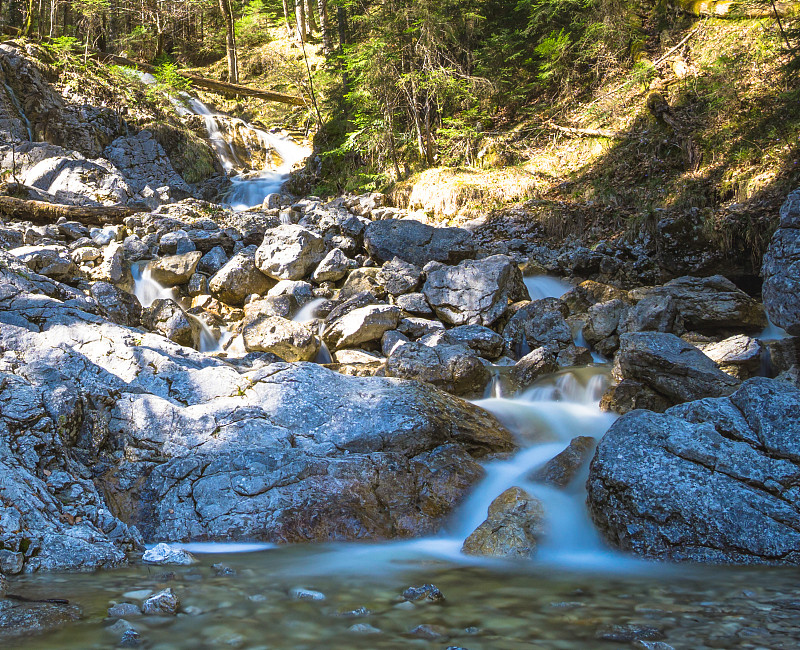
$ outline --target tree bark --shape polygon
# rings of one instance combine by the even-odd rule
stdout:
[[[305,42],[306,38],[306,27],[305,4],[305,0],[295,0],[295,7],[298,37],[301,42]]]
[[[231,84],[238,84],[238,69],[236,52],[235,33],[235,29],[230,0],[219,0],[219,4],[225,24],[226,32],[226,47],[229,77],[228,79]]]
[[[319,22],[321,35],[323,46],[323,51],[328,55],[333,49],[327,8],[328,0],[318,0]]]
[[[289,7],[289,0],[283,0],[283,7],[286,24],[287,32],[291,34],[292,28]]]
[[[59,218],[63,217],[72,221],[77,221],[86,225],[101,225],[109,223],[120,223],[124,218],[134,214],[147,211],[146,207],[118,206],[100,206],[94,207],[62,205],[33,200],[27,200],[9,196],[0,196],[0,214],[8,218],[27,221],[42,224],[55,224]],[[17,184],[10,184],[7,188],[12,191],[25,187]]]

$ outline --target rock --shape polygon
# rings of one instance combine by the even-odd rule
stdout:
[[[401,318],[397,328],[400,332],[413,340],[418,339],[438,333],[443,333],[445,329],[444,325],[439,321],[414,317]]]
[[[800,335],[800,299],[797,288],[800,283],[800,189],[791,192],[780,209],[780,224],[773,236],[763,260],[762,274],[764,281],[762,290],[763,294],[764,306],[772,321],[793,336]]]
[[[386,304],[379,301],[369,292],[361,292],[339,304],[329,311],[329,312],[324,318],[326,326],[338,320],[347,314],[359,308],[374,304]]]
[[[70,256],[74,263],[78,265],[84,264],[87,262],[93,262],[99,259],[101,259],[103,254],[101,249],[94,246],[82,246],[71,250]]]
[[[30,635],[41,634],[64,626],[77,621],[81,618],[81,611],[79,607],[72,605],[33,602],[27,603],[16,603],[10,599],[0,600],[0,636],[3,640],[4,644],[10,640],[14,646],[15,637],[19,637],[23,647],[31,647]]]
[[[603,395],[600,402],[600,408],[605,411],[623,414],[635,409],[645,409],[662,413],[672,405],[672,401],[638,381],[628,379],[624,379],[618,383],[609,387]]]
[[[330,281],[335,282],[344,277],[349,267],[349,260],[343,251],[338,248],[333,248],[321,261],[312,274],[312,279],[318,283]]]
[[[269,210],[276,209],[280,209],[281,205],[281,195],[278,193],[270,193],[263,199],[262,207]]]
[[[558,352],[557,363],[560,368],[565,368],[577,366],[584,366],[593,363],[594,359],[589,349],[583,346],[569,345]]]
[[[282,225],[265,233],[264,240],[256,252],[256,265],[264,274],[275,279],[300,280],[310,273],[313,267],[321,261],[324,255],[324,240],[316,234],[298,225]]]
[[[209,281],[209,289],[216,298],[227,304],[234,305],[241,305],[247,296],[253,294],[262,295],[276,283],[263,274],[255,265],[255,257],[256,249],[253,245],[241,250],[222,267]]]
[[[555,298],[545,298],[525,304],[519,308],[509,320],[503,330],[504,349],[506,354],[513,358],[521,358],[533,348],[553,343],[561,347],[565,347],[573,342],[571,329],[567,323],[566,318],[568,311],[566,304]]]
[[[71,277],[77,272],[67,247],[56,245],[48,245],[46,246],[26,246],[13,249],[9,252],[22,261],[30,270],[45,276],[57,279],[62,279]]]
[[[388,219],[369,222],[364,231],[364,244],[371,257],[383,262],[396,258],[421,267],[431,261],[454,264],[475,256],[476,244],[472,236],[468,231],[458,228],[445,228],[433,227],[414,220],[405,220]]]
[[[377,281],[383,286],[390,295],[397,296],[412,292],[418,287],[422,277],[422,270],[417,266],[404,261],[397,257],[383,265],[376,277]]]
[[[437,328],[435,332],[426,335],[419,341],[430,347],[442,344],[464,344],[481,356],[487,359],[495,359],[502,355],[504,343],[501,336],[488,328],[478,325],[465,325],[446,330]]]
[[[191,565],[199,562],[193,555],[184,549],[171,546],[165,543],[160,543],[144,552],[142,557],[142,561],[149,564],[168,565]]]
[[[297,309],[297,302],[293,296],[285,294],[274,296],[267,295],[266,297],[248,302],[244,307],[245,318],[252,320],[259,316],[265,317],[276,316],[288,319],[294,314]]]
[[[480,260],[467,260],[455,266],[447,266],[432,264],[425,267],[427,278],[422,290],[427,300],[440,320],[451,325],[479,324],[489,327],[507,311],[509,302],[527,298],[527,292],[519,268],[509,257],[502,255],[494,255]]]
[[[396,306],[382,305],[370,305],[355,309],[329,324],[323,332],[323,338],[328,346],[332,349],[357,346],[370,341],[380,340],[384,333],[397,328],[400,320],[400,311]]]
[[[184,229],[164,233],[159,240],[159,250],[160,254],[165,256],[180,255],[191,252],[196,250],[195,246],[188,234]]]
[[[630,643],[637,640],[656,641],[666,637],[661,630],[651,626],[636,624],[626,624],[624,625],[614,624],[600,626],[595,635],[596,640],[610,641],[618,643]]]
[[[321,601],[326,599],[325,595],[321,592],[298,587],[290,589],[289,594],[293,600],[298,600]]]
[[[24,554],[22,553],[10,551],[6,549],[0,549],[0,574],[4,573],[14,575],[18,574],[23,571],[24,559]]]
[[[336,351],[333,355],[335,362],[341,364],[358,364],[382,362],[386,359],[377,354],[358,349],[342,349]]]
[[[145,265],[144,270],[149,271],[153,280],[166,287],[171,287],[186,284],[194,273],[202,256],[201,251],[192,251],[181,254],[171,255],[150,261]]]
[[[762,369],[763,352],[761,343],[756,339],[740,334],[709,345],[703,346],[701,351],[719,366],[721,370],[741,380],[746,379],[757,374]]]
[[[543,375],[555,372],[559,369],[558,360],[558,347],[550,343],[550,345],[539,347],[521,358],[514,366],[511,371],[511,375],[517,385],[523,387],[529,386],[538,378]]]
[[[415,637],[431,641],[441,639],[447,636],[447,629],[442,626],[426,624],[422,624],[415,627],[409,631],[409,635]]]
[[[4,598],[8,592],[8,588],[9,586],[8,581],[4,575],[0,572],[0,599]]]
[[[433,312],[423,293],[409,293],[397,297],[394,302],[400,309],[411,314],[426,317],[433,316]]]
[[[108,609],[107,614],[108,618],[119,619],[140,616],[142,615],[142,611],[139,606],[131,603],[120,603],[114,605]]]
[[[196,270],[207,275],[212,276],[225,266],[228,261],[228,256],[224,249],[220,246],[215,246],[202,256],[197,265]]]
[[[171,588],[167,588],[146,599],[142,606],[142,610],[145,615],[176,615],[180,607],[180,600]]]
[[[704,278],[686,276],[675,279],[660,287],[644,288],[629,292],[632,298],[638,300],[650,296],[668,296],[673,299],[686,327],[693,330],[704,331],[732,328],[742,330],[758,331],[766,327],[766,319],[763,308],[760,304],[722,276],[718,275]]]
[[[482,392],[490,379],[489,371],[473,351],[463,345],[440,345],[430,347],[420,342],[409,342],[394,349],[386,364],[386,376],[424,381],[457,395],[476,395]]]
[[[103,257],[101,263],[94,268],[90,274],[91,279],[98,281],[102,281],[117,284],[122,282],[126,275],[126,270],[124,264],[124,245],[116,241],[108,244],[103,251]]]
[[[296,305],[300,306],[310,302],[315,299],[313,286],[309,282],[301,281],[281,280],[267,292],[267,296],[280,296],[284,295],[289,296],[293,299]]]
[[[663,295],[647,295],[628,311],[620,325],[619,332],[629,332],[652,331],[670,333],[681,335],[685,330],[683,318],[679,310],[677,301],[669,294]]]
[[[346,300],[365,292],[369,293],[373,296],[373,300],[385,297],[386,292],[383,286],[378,282],[377,277],[380,269],[375,268],[365,267],[355,269],[349,273],[346,280],[339,293],[339,298]]]
[[[176,302],[170,299],[156,299],[149,307],[143,310],[141,320],[143,326],[148,329],[159,333],[180,345],[190,347],[194,345],[195,335],[194,328],[188,317]]]
[[[583,332],[586,341],[600,353],[607,356],[613,355],[618,347],[619,341],[617,334],[620,323],[625,319],[628,309],[627,303],[619,298],[594,304],[587,311],[587,322]]]
[[[488,517],[464,542],[462,552],[467,554],[507,558],[529,558],[534,555],[537,544],[537,537],[542,534],[544,526],[544,508],[540,502],[519,487],[512,487],[501,493],[489,506]]]
[[[569,308],[570,312],[573,314],[586,312],[591,306],[598,303],[611,301],[617,299],[628,300],[628,293],[615,287],[590,280],[586,280],[571,289],[560,298]]]
[[[782,381],[753,377],[729,397],[709,398],[673,407],[663,415],[637,409],[616,421],[599,443],[587,482],[589,510],[596,526],[612,546],[647,557],[677,561],[749,564],[800,564],[800,532],[796,524],[800,500],[795,487],[800,463],[800,418],[786,415],[800,413],[800,390]]]
[[[384,356],[389,357],[398,346],[409,342],[409,338],[397,330],[390,330],[385,332],[381,340],[381,349]]]
[[[352,633],[363,634],[380,634],[381,630],[369,624],[361,623],[351,625],[347,630]]]
[[[663,397],[672,404],[703,398],[727,395],[733,392],[739,384],[738,380],[721,371],[714,362],[695,347],[668,333],[639,332],[623,334],[620,338],[620,348],[614,364],[614,376],[619,381],[626,379],[641,383]]]
[[[553,458],[540,468],[530,473],[529,480],[545,483],[558,488],[565,488],[571,483],[578,473],[589,461],[595,448],[596,442],[594,438],[586,436],[579,436],[572,439],[566,449]]]
[[[445,597],[438,587],[432,584],[424,584],[422,585],[409,587],[402,592],[402,597],[405,601],[412,602],[428,601],[429,602],[445,602]]]
[[[118,324],[131,327],[137,327],[141,325],[142,307],[138,299],[133,295],[107,282],[94,282],[90,289],[91,295],[97,303],[102,314],[111,321]]]
[[[229,577],[237,575],[236,570],[229,566],[225,564],[221,563],[216,563],[211,566],[213,572],[215,576],[220,577]]]
[[[208,280],[207,276],[200,273],[194,273],[190,278],[186,288],[187,293],[191,297],[202,295],[209,295]]]
[[[125,648],[133,648],[140,647],[142,644],[141,636],[137,630],[132,628],[124,631],[121,636],[118,647]]]
[[[242,333],[246,350],[272,353],[286,361],[312,361],[319,350],[320,344],[319,340],[306,324],[295,322],[279,316],[265,316],[261,314],[246,317],[243,326]]]

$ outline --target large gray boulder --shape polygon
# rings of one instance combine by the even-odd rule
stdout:
[[[71,258],[69,251],[64,245],[46,245],[44,246],[27,246],[15,248],[10,252],[24,263],[31,270],[42,275],[57,279],[64,279],[73,276],[77,269]]]
[[[256,253],[256,266],[266,275],[277,280],[300,280],[307,276],[323,258],[325,254],[325,244],[323,238],[302,226],[289,224],[277,227],[266,232],[262,243]]]
[[[142,325],[149,330],[160,333],[167,338],[181,345],[189,347],[194,345],[195,339],[195,328],[187,315],[176,302],[170,299],[156,299],[150,306],[143,310],[141,318]]]
[[[428,264],[425,268],[427,276],[422,291],[439,319],[451,325],[477,324],[491,327],[507,310],[510,302],[526,299],[528,295],[519,267],[506,255],[494,255],[480,260],[466,260],[455,266],[447,266],[435,263]]]
[[[214,296],[223,302],[232,305],[241,305],[247,296],[254,294],[263,295],[275,284],[274,280],[268,277],[257,268],[255,262],[256,246],[249,246],[240,251],[223,266],[209,281],[209,289]]]
[[[559,299],[550,297],[527,303],[517,310],[508,322],[503,330],[503,337],[505,348],[505,353],[513,358],[520,358],[530,351],[543,345],[555,344],[560,347],[565,347],[573,342],[571,329],[566,320],[568,309],[565,303]]]
[[[612,546],[646,557],[682,561],[753,564],[800,564],[800,497],[797,487],[800,476],[800,390],[785,382],[763,378],[750,379],[729,397],[705,399],[673,407],[662,415],[639,409],[618,419],[598,445],[587,482],[589,511],[600,532]]]
[[[193,251],[180,254],[172,255],[149,261],[145,266],[145,270],[150,272],[152,279],[164,286],[171,287],[188,283],[191,277],[194,273],[202,256],[201,251]]]
[[[477,247],[471,233],[460,228],[433,227],[411,219],[403,220],[388,219],[369,223],[364,230],[364,244],[371,257],[385,263],[396,257],[419,267],[424,267],[430,260],[448,264],[455,264],[461,261],[475,256]]]
[[[800,264],[800,188],[790,194],[780,210],[780,223],[772,239],[763,261],[762,274],[764,278],[763,291],[764,306],[772,321],[794,336],[800,335]]]
[[[395,348],[388,359],[386,367],[386,376],[425,381],[456,395],[477,395],[482,393],[490,378],[490,374],[483,363],[470,348],[462,344],[440,344],[431,347],[421,341],[406,343]]]
[[[400,320],[400,310],[396,306],[384,305],[368,305],[350,311],[327,326],[323,333],[323,337],[327,345],[334,349],[351,347],[372,341],[379,341],[385,332],[396,329]]]
[[[246,351],[252,351],[271,352],[286,361],[310,361],[314,359],[320,347],[320,342],[307,325],[289,320],[279,316],[267,316],[260,314],[245,318],[242,334]]]

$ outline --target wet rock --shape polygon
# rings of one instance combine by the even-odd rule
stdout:
[[[628,309],[628,304],[620,299],[597,303],[588,308],[587,321],[583,333],[586,340],[592,347],[602,354],[608,356],[613,355],[619,344],[617,334],[620,323],[626,316]]]
[[[203,254],[198,251],[192,251],[181,254],[172,255],[153,260],[147,263],[144,270],[149,271],[153,280],[164,286],[171,287],[186,284],[194,273]]]
[[[478,555],[507,558],[529,558],[534,555],[537,544],[537,537],[542,534],[544,526],[544,508],[538,500],[520,488],[512,487],[502,493],[489,506],[488,517],[464,542],[461,552],[471,555]]]
[[[350,626],[348,629],[349,632],[360,634],[380,634],[381,630],[369,624],[362,623],[358,623]]]
[[[297,587],[299,588],[292,588],[289,592],[290,597],[295,600],[321,601],[326,599],[325,595],[321,592]]]
[[[156,299],[149,307],[143,310],[141,320],[143,326],[148,329],[159,333],[180,345],[191,347],[194,343],[195,333],[192,325],[187,316],[177,303],[170,299]]]
[[[334,248],[323,258],[314,271],[311,278],[316,282],[335,282],[344,277],[349,267],[349,260],[343,251],[338,248]]]
[[[650,331],[672,333],[680,336],[685,330],[683,319],[676,300],[670,295],[647,295],[628,311],[619,327],[619,332],[631,332]]]
[[[560,368],[564,368],[587,365],[593,363],[594,359],[589,349],[583,346],[569,345],[567,347],[559,351],[557,357],[557,363]]]
[[[108,609],[107,614],[108,617],[114,619],[121,619],[131,617],[142,616],[142,610],[138,605],[130,603],[120,603],[112,606]]]
[[[615,360],[614,375],[618,382],[627,379],[641,383],[673,404],[706,397],[727,395],[733,392],[740,382],[719,369],[715,363],[695,347],[668,333],[640,332],[624,334],[620,337],[620,350]]]
[[[468,231],[458,228],[443,228],[433,227],[414,220],[405,220],[387,219],[368,223],[364,231],[364,244],[371,257],[383,262],[390,261],[396,257],[419,267],[423,266],[432,260],[448,264],[455,264],[463,260],[475,257],[476,245],[472,236]]]
[[[56,245],[49,245],[47,246],[26,246],[13,249],[9,252],[19,259],[32,271],[51,278],[60,279],[72,277],[77,272],[67,247]]]
[[[247,296],[253,294],[262,295],[276,283],[265,275],[255,266],[256,247],[249,246],[240,251],[223,266],[209,281],[209,289],[215,297],[225,303],[232,305],[241,305]]]
[[[138,299],[133,295],[107,282],[96,282],[91,285],[90,293],[97,303],[102,314],[112,322],[131,327],[138,327],[141,323],[142,307]]]
[[[780,224],[773,236],[763,261],[762,274],[764,278],[763,291],[764,306],[772,321],[792,335],[800,335],[800,297],[797,290],[800,279],[800,190],[796,190],[790,194],[780,209]]]
[[[545,298],[525,304],[519,308],[509,320],[504,329],[502,334],[505,346],[505,354],[514,358],[520,358],[534,348],[553,343],[563,348],[572,343],[572,332],[566,321],[568,309],[565,303],[555,298]]]
[[[180,608],[180,600],[170,587],[153,595],[145,600],[142,606],[142,610],[145,615],[154,615],[159,616],[168,615],[175,616]]]
[[[670,296],[674,301],[687,329],[702,331],[717,330],[727,328],[742,330],[759,331],[767,325],[763,306],[738,288],[723,276],[718,275],[704,278],[685,276],[671,281],[662,286],[635,290],[629,293],[632,298],[638,300],[650,296]]]
[[[800,532],[795,524],[800,503],[795,487],[800,459],[800,418],[786,415],[800,413],[800,390],[782,381],[753,377],[730,396],[696,401],[675,406],[662,415],[642,410],[632,411],[615,422],[600,442],[591,465],[587,484],[590,515],[606,540],[615,547],[648,557],[678,561],[753,564],[800,564]]]
[[[665,638],[663,632],[659,629],[651,626],[636,624],[627,624],[623,625],[615,624],[602,626],[598,629],[595,635],[596,640],[610,641],[618,643],[629,643],[639,640],[648,640],[653,641]]]
[[[307,325],[289,320],[278,316],[264,316],[262,313],[246,317],[243,325],[242,332],[245,348],[249,351],[269,352],[275,354],[285,361],[308,361],[313,360],[319,350],[320,344],[319,340]]]
[[[78,621],[81,617],[81,610],[78,606],[34,602],[18,604],[8,599],[2,599],[0,603],[0,639],[6,639],[44,633]]]
[[[125,648],[135,648],[140,647],[143,643],[141,636],[137,630],[133,629],[127,629],[121,635],[118,647]]]
[[[538,482],[542,482],[558,488],[566,488],[589,461],[595,448],[596,442],[594,438],[586,436],[579,436],[572,439],[566,449],[529,475],[529,479]]]
[[[220,577],[228,577],[237,575],[236,570],[227,565],[221,563],[217,563],[212,565],[212,570],[215,576]]]
[[[443,626],[426,624],[422,624],[417,626],[410,630],[409,635],[415,637],[427,640],[436,640],[441,639],[447,636],[447,630]]]
[[[383,286],[390,295],[394,296],[398,296],[412,292],[417,289],[422,277],[422,272],[421,268],[413,264],[406,262],[396,257],[382,266],[376,277],[377,281]]]
[[[264,240],[256,252],[256,265],[264,274],[275,279],[300,280],[310,273],[314,266],[320,262],[324,255],[324,240],[318,235],[299,225],[282,225],[265,233]]]
[[[600,402],[600,408],[605,411],[623,414],[635,409],[645,409],[662,413],[672,405],[672,401],[638,381],[628,379],[624,379],[616,384],[609,387],[603,395]]]
[[[414,315],[426,317],[433,316],[433,312],[423,293],[409,293],[402,295],[396,297],[395,304],[404,311]]]
[[[424,381],[457,395],[472,395],[480,393],[490,380],[489,371],[473,351],[461,344],[451,345],[442,344],[431,347],[421,342],[409,342],[396,348],[386,362],[386,376]]]
[[[409,587],[402,592],[402,597],[405,601],[414,602],[424,601],[435,602],[441,602],[445,601],[445,597],[438,587],[432,584],[424,584],[422,585]]]
[[[437,328],[435,332],[424,336],[419,341],[431,347],[442,344],[449,344],[454,345],[462,344],[467,346],[481,356],[487,359],[495,359],[502,355],[504,343],[502,337],[491,329],[478,325],[465,325],[446,330]]]
[[[724,372],[742,380],[758,374],[762,366],[763,352],[761,342],[746,335],[735,335],[717,343],[707,345],[702,347],[703,353],[714,361],[720,368]]]
[[[432,263],[425,267],[427,278],[422,290],[427,300],[440,320],[451,325],[479,324],[489,327],[507,312],[509,302],[527,298],[527,292],[519,268],[508,256],[494,255],[480,260],[467,260],[455,266],[448,266]]]
[[[192,554],[182,548],[174,547],[165,543],[160,543],[144,552],[142,557],[142,561],[149,564],[166,565],[191,565],[199,562]]]
[[[558,349],[556,345],[549,345],[540,347],[525,355],[516,363],[512,369],[511,374],[516,384],[523,387],[529,386],[539,377],[545,374],[556,372],[559,368],[558,361]]]
[[[380,340],[385,332],[396,329],[400,321],[400,311],[396,306],[382,305],[369,305],[352,310],[329,324],[323,332],[323,338],[328,346],[333,349],[356,346],[371,341]]]

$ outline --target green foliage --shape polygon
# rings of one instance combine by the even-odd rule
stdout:
[[[154,76],[162,87],[168,91],[181,92],[185,92],[191,89],[191,82],[180,74],[177,65],[168,61],[164,61],[156,66]]]
[[[53,58],[54,64],[58,67],[65,67],[70,61],[73,51],[78,45],[77,38],[69,36],[60,36],[42,44],[45,49]]]
[[[569,34],[568,35],[563,28],[557,32],[553,31],[549,35],[541,40],[534,50],[541,60],[539,64],[538,78],[543,81],[547,81],[560,75],[566,67],[567,56],[572,44]]]

